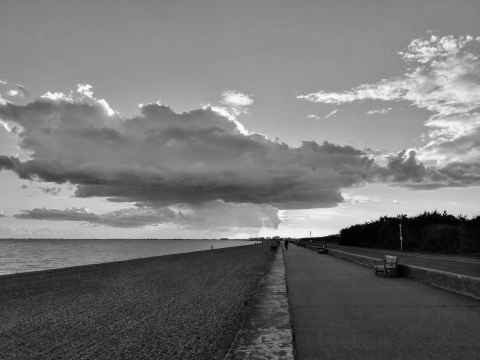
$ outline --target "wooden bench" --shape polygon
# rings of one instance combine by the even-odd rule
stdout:
[[[318,253],[327,254],[328,252],[328,250],[327,243],[316,243],[312,245],[311,244],[310,248]]]
[[[376,265],[374,269],[376,275],[381,275],[389,277],[395,277],[399,276],[399,269],[398,260],[397,256],[387,255],[384,256],[383,264],[379,265]]]

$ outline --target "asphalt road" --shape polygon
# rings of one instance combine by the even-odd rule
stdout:
[[[342,246],[334,244],[328,244],[333,249],[337,248],[345,251],[378,258],[382,259],[385,254],[398,255],[400,263],[414,265],[452,272],[465,275],[480,277],[480,259],[459,256],[416,253],[395,251],[382,249],[371,249],[358,247]]]
[[[349,359],[480,359],[480,302],[472,299],[433,288],[408,279],[375,277],[371,270],[343,260],[326,255],[317,254],[307,249],[291,246],[286,254],[287,281],[295,341],[296,360]]]

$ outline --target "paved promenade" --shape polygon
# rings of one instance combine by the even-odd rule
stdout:
[[[382,259],[385,254],[398,255],[401,264],[413,265],[451,272],[471,276],[480,277],[480,258],[475,258],[452,255],[431,254],[421,253],[403,252],[391,250],[379,249],[373,249],[348,246],[342,246],[335,244],[329,244],[330,248],[336,249],[377,258]]]
[[[326,255],[317,254],[307,249],[291,246],[286,255],[288,292],[294,332],[296,356],[296,360],[356,359],[480,359],[480,302],[433,288],[411,280],[375,277],[372,270]]]

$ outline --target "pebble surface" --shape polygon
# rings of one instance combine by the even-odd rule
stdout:
[[[0,360],[88,359],[95,360],[131,359],[202,360],[223,359],[248,312],[247,304],[258,284],[270,267],[272,256],[270,249],[255,245],[238,247],[70,268],[4,276],[0,277]]]

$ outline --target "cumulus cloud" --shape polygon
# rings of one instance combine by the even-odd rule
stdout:
[[[272,141],[261,135],[244,133],[235,121],[207,107],[179,114],[166,106],[155,103],[142,106],[139,114],[128,118],[109,112],[104,103],[95,97],[91,87],[82,85],[74,93],[47,93],[41,98],[23,105],[10,103],[0,105],[0,117],[5,123],[20,128],[17,134],[20,146],[30,157],[26,161],[15,157],[0,156],[0,169],[13,170],[21,179],[40,180],[58,184],[70,183],[76,186],[76,197],[103,197],[111,201],[135,203],[138,209],[154,211],[174,206],[189,206],[193,212],[208,212],[202,205],[209,204],[210,214],[215,208],[221,219],[225,207],[234,207],[238,218],[250,224],[249,214],[266,219],[265,226],[277,226],[274,214],[279,209],[331,207],[342,201],[340,189],[364,182],[370,178],[375,165],[367,153],[348,146],[341,146],[329,143],[304,142],[300,147],[291,147],[278,141]],[[98,223],[105,220],[75,211],[74,215]],[[194,223],[195,217],[189,216],[189,221]]]
[[[472,180],[471,173],[480,161],[479,141],[480,137],[480,37],[474,37],[469,35],[456,37],[451,35],[441,37],[433,35],[428,38],[413,40],[404,51],[399,53],[407,65],[407,71],[401,76],[384,79],[374,83],[361,85],[350,90],[338,92],[319,91],[298,96],[298,98],[314,102],[339,105],[364,100],[397,101],[408,101],[418,108],[427,110],[432,113],[425,123],[428,129],[429,142],[417,150],[417,157],[423,161],[436,161],[439,168],[445,168],[444,173],[448,173],[447,168],[457,167],[462,162],[467,169],[462,174],[469,174],[468,178]]]
[[[378,114],[381,115],[389,113],[392,109],[391,107],[387,107],[387,108],[374,109],[367,111],[367,114],[370,115],[374,115]]]
[[[370,154],[349,146],[305,141],[297,148],[278,141],[272,141],[262,135],[249,133],[237,118],[252,103],[239,93],[223,97],[222,104],[179,113],[166,106],[157,103],[142,105],[137,115],[125,117],[113,110],[105,99],[96,98],[91,84],[79,84],[76,90],[68,92],[47,92],[42,97],[24,104],[6,102],[0,103],[0,118],[5,127],[14,129],[22,151],[28,155],[27,159],[0,155],[0,169],[13,171],[22,179],[45,181],[55,184],[72,183],[77,197],[101,197],[113,202],[135,204],[129,208],[101,214],[82,209],[33,209],[17,214],[18,218],[78,221],[120,227],[148,226],[169,223],[185,227],[202,226],[206,228],[277,227],[279,223],[278,209],[287,209],[332,207],[345,200],[341,190],[368,181],[383,181],[404,184],[413,188],[423,187],[458,186],[479,182],[480,167],[474,163],[452,162],[441,168],[426,168],[416,152],[404,152],[388,156],[381,167]],[[477,138],[470,133],[471,138],[463,137],[466,149],[476,145]]]
[[[240,107],[244,107],[252,105],[254,101],[252,97],[244,93],[236,91],[228,90],[222,93],[222,103],[229,106]]]
[[[245,128],[241,122],[237,120],[239,116],[248,112],[248,107],[252,105],[254,101],[253,98],[248,95],[241,92],[231,90],[227,90],[222,93],[222,97],[219,105],[213,105],[209,104],[203,107],[205,109],[209,109],[213,111],[222,116],[227,118],[235,124],[240,132],[245,135],[249,134],[248,130]]]

